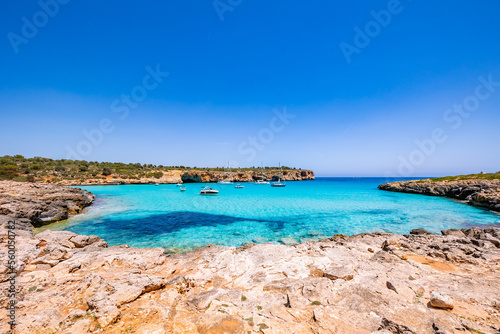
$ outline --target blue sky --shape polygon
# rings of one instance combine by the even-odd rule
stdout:
[[[0,113],[1,117],[0,154],[18,154],[56,158],[75,156],[88,160],[153,163],[167,165],[220,166],[230,161],[234,166],[273,165],[281,164],[311,169],[324,176],[417,176],[457,174],[500,170],[498,143],[500,139],[500,46],[498,42],[500,2],[491,0],[479,2],[414,0],[360,1],[339,4],[332,1],[287,1],[285,5],[259,1],[114,1],[42,0],[5,2],[0,13]],[[469,111],[455,112],[452,106],[469,103]]]

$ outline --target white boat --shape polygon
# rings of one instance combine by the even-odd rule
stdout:
[[[244,186],[240,184],[236,184],[238,185],[235,185],[235,188],[241,189],[239,188],[244,188]]]
[[[278,182],[275,182],[270,185],[273,187],[285,187],[286,185],[286,181],[283,183],[281,183],[281,179],[282,173],[281,166],[279,163],[280,172]]]
[[[233,184],[231,176],[230,168],[229,167],[229,162],[228,164],[228,178],[226,179],[222,179],[218,181],[218,184],[224,185]]]
[[[155,183],[155,186],[159,186],[159,183]]]
[[[182,187],[182,183],[177,183],[176,186],[180,187],[181,185]]]
[[[256,181],[255,184],[261,185],[270,184],[270,182],[264,180],[264,171],[263,164],[262,162],[261,173],[261,179]]]
[[[220,192],[217,190],[207,186],[202,189],[199,194],[202,195],[216,195]]]

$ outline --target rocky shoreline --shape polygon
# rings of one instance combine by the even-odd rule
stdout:
[[[55,182],[55,184],[68,186],[99,185],[114,185],[137,184],[153,184],[157,183],[164,184],[191,183],[215,183],[222,179],[228,178],[227,173],[218,171],[188,170],[190,171],[174,170],[169,170],[158,177],[124,178],[115,175],[106,177],[94,178],[89,178],[82,180],[63,180]],[[231,178],[233,182],[254,182],[262,179],[266,181],[278,181],[279,175],[279,170],[273,170],[271,171],[265,171],[263,179],[261,174],[252,171],[238,172],[233,172]],[[310,170],[304,170],[299,169],[295,170],[284,170],[282,180],[289,181],[301,181],[314,180],[315,176],[314,172]],[[46,180],[51,182],[53,180]]]
[[[11,181],[0,181],[0,215],[6,215],[17,219],[19,223],[25,225],[27,229],[31,225],[36,227],[69,218],[69,216],[81,213],[83,209],[93,203],[95,196],[90,192],[80,189],[33,183],[23,183]]]
[[[442,196],[464,201],[472,205],[489,209],[495,211],[500,212],[500,180],[491,180],[473,179],[453,181],[433,181],[431,178],[426,180],[404,181],[388,183],[380,185],[379,189],[383,190],[427,195],[434,196]]]
[[[500,333],[500,228],[445,230],[440,236],[419,229],[403,236],[384,233],[371,233],[352,236],[336,235],[329,239],[292,245],[260,244],[241,247],[220,247],[212,245],[183,254],[169,255],[161,248],[139,249],[123,246],[108,247],[105,241],[96,236],[85,236],[66,231],[45,231],[34,236],[30,228],[28,206],[19,205],[0,216],[0,319],[7,319],[10,300],[8,293],[11,276],[8,272],[8,227],[15,226],[16,256],[16,325],[12,330],[13,334],[39,333],[340,333]],[[39,188],[30,200],[36,200],[42,191],[52,192],[55,188]],[[0,334],[10,331],[7,321],[1,321]]]

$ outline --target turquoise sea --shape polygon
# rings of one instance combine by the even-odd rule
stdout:
[[[85,213],[56,224],[48,225],[49,229],[63,229],[82,234],[95,234],[108,241],[110,245],[126,244],[136,247],[162,247],[169,249],[189,250],[212,244],[231,246],[240,246],[250,242],[290,242],[286,238],[292,238],[298,241],[317,240],[339,233],[350,235],[367,232],[382,231],[403,234],[417,227],[439,233],[441,229],[500,224],[500,216],[490,211],[472,207],[450,199],[411,194],[395,193],[378,190],[377,185],[391,180],[384,178],[318,178],[314,181],[288,182],[286,188],[274,188],[269,186],[243,183],[244,189],[235,189],[233,185],[208,184],[213,188],[220,190],[220,195],[206,197],[198,194],[204,184],[186,184],[187,189],[184,193],[175,185],[130,185],[81,187],[96,194],[95,204],[87,209]]]

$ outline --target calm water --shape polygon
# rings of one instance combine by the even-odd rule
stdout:
[[[279,242],[283,238],[293,238],[297,241],[315,240],[341,233],[349,235],[366,232],[383,231],[404,234],[415,228],[422,228],[434,232],[449,228],[462,228],[482,224],[500,224],[500,216],[489,211],[476,208],[443,198],[379,191],[376,186],[388,180],[381,178],[320,178],[314,181],[289,182],[285,188],[273,188],[268,185],[243,184],[245,189],[235,189],[233,185],[209,185],[221,191],[218,196],[208,197],[198,195],[202,184],[187,184],[187,191],[182,193],[176,185],[135,185],[82,187],[97,195],[96,203],[84,214],[74,217],[64,222],[50,225],[49,229],[63,229],[82,234],[95,234],[108,241],[110,245],[128,244],[137,247],[151,247],[155,246],[188,250],[211,244],[239,246],[249,242]]]

